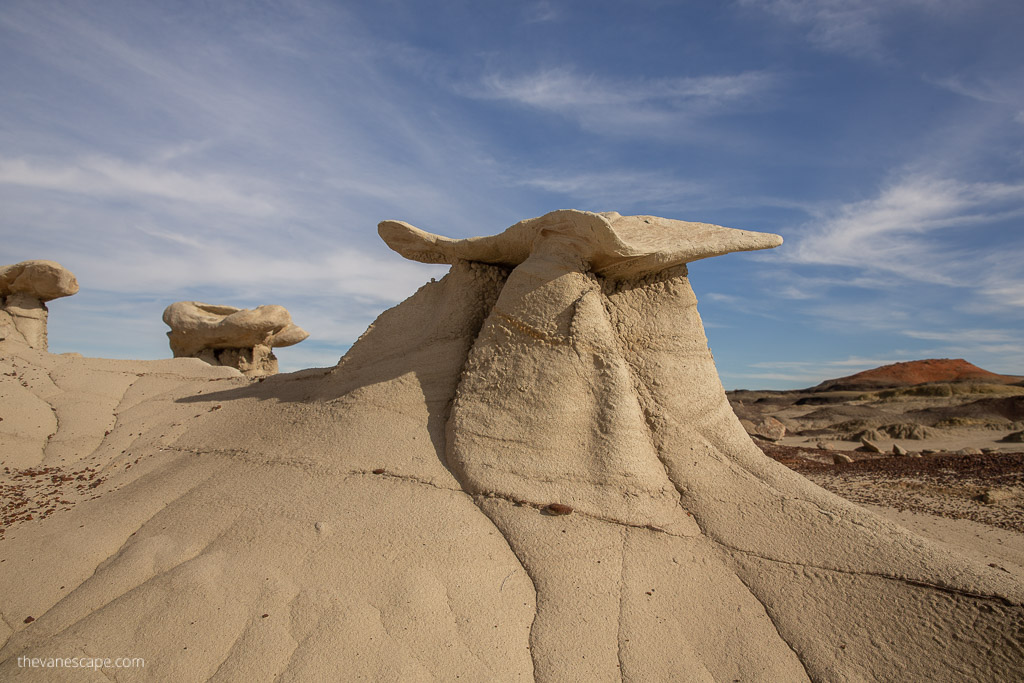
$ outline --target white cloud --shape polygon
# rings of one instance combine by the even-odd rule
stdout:
[[[1024,95],[1021,91],[1021,84],[995,79],[989,76],[978,79],[970,80],[961,76],[950,76],[942,79],[927,79],[932,83],[949,91],[965,97],[987,103],[1002,104],[1018,104],[1024,101]]]
[[[513,182],[520,186],[535,188],[568,198],[599,210],[618,210],[640,205],[650,209],[681,206],[708,192],[706,184],[677,178],[673,174],[648,171],[612,170],[580,173],[566,172],[558,174],[546,171],[523,174],[522,178]]]
[[[0,157],[0,183],[47,190],[117,198],[154,198],[201,204],[228,212],[251,215],[269,215],[277,210],[275,206],[254,190],[241,189],[245,181],[210,172],[186,174],[152,165],[133,163],[107,156],[89,156],[74,161],[46,162],[33,159]]]
[[[560,10],[549,0],[540,0],[526,5],[523,10],[526,16],[525,23],[545,23],[557,21],[561,18],[562,14]]]
[[[737,0],[741,6],[761,9],[784,21],[806,29],[809,42],[823,50],[847,54],[857,57],[876,60],[886,57],[885,37],[888,21],[894,13],[908,9],[914,9],[934,15],[948,14],[970,5],[963,0]]]
[[[811,361],[771,361],[752,363],[750,367],[773,369],[807,370],[812,368],[816,371],[836,371],[841,370],[847,374],[858,372],[862,369],[868,369],[898,362],[902,360],[854,357],[842,359]],[[852,371],[851,368],[859,368]]]
[[[795,361],[780,361],[751,363],[747,366],[755,371],[724,373],[734,385],[739,380],[761,380],[775,382],[782,382],[790,386],[809,387],[826,380],[850,375],[861,371],[913,358],[900,356],[896,360],[885,358],[871,358],[851,357],[833,360]],[[749,386],[749,382],[743,382],[744,386]]]
[[[967,251],[946,245],[940,238],[943,231],[983,230],[986,225],[1024,215],[1024,183],[970,183],[924,176],[911,176],[890,184],[874,198],[843,205],[821,217],[818,223],[807,226],[795,239],[791,239],[783,257],[796,263],[850,266],[869,271],[885,271],[920,282],[958,286],[982,286],[985,280],[985,273]]]
[[[779,82],[778,76],[765,71],[750,71],[731,75],[619,80],[577,73],[573,68],[548,68],[529,74],[511,76],[493,73],[471,86],[463,84],[455,88],[460,94],[474,98],[505,101],[557,114],[577,122],[585,128],[599,132],[648,136],[656,136],[671,132],[679,134],[681,123],[722,111],[741,103],[749,105],[750,101],[771,91]]]
[[[961,343],[966,340],[976,343],[990,344],[994,343],[1013,342],[1020,340],[1020,333],[1007,330],[977,329],[957,329],[955,330],[932,331],[926,330],[904,330],[900,333],[912,338],[935,341],[944,341]]]

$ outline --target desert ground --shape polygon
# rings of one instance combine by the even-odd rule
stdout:
[[[1020,377],[885,378],[868,386],[832,383],[799,392],[723,392],[688,281],[688,261],[780,244],[776,236],[646,216],[560,211],[518,223],[496,236],[454,241],[393,220],[380,224],[381,237],[404,257],[452,265],[448,275],[382,314],[335,367],[272,375],[270,341],[285,328],[267,328],[255,347],[156,361],[119,361],[49,353],[9,330],[0,342],[0,486],[4,504],[0,553],[0,679],[21,681],[148,680],[730,681],[1013,680],[1024,676],[1024,537],[1021,525],[1022,460],[1012,434],[1020,430]],[[31,664],[69,659],[130,658],[145,666],[73,669]]]

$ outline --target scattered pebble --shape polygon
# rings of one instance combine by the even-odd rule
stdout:
[[[544,508],[543,510],[549,514],[554,515],[567,515],[572,513],[573,509],[571,506],[559,503],[551,503]]]

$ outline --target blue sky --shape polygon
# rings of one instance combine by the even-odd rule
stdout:
[[[51,303],[50,350],[116,358],[169,358],[161,310],[177,299],[243,306],[283,304],[312,337],[278,353],[283,370],[332,365],[381,310],[395,304],[445,269],[406,262],[379,241],[375,225],[394,218],[453,237],[492,234],[521,219],[563,208],[648,214],[779,233],[787,241],[773,252],[730,255],[691,264],[691,279],[726,388],[796,388],[891,361],[959,356],[994,371],[1024,375],[1024,6],[1017,0],[805,0],[528,2],[380,0],[373,2],[64,2],[5,0],[0,15],[0,264],[36,258],[56,259],[77,275],[82,292]]]

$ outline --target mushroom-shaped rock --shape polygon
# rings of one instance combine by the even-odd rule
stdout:
[[[521,221],[497,235],[456,240],[426,232],[401,221],[384,221],[379,224],[378,233],[392,249],[409,259],[427,263],[456,263],[459,259],[513,267],[522,263],[534,252],[538,242],[551,238],[559,239],[587,262],[590,271],[607,278],[638,277],[704,258],[735,252],[773,248],[783,243],[779,235],[740,230],[709,224],[667,219],[654,216],[623,216],[615,212],[597,213],[575,210],[558,210],[540,217]]]
[[[48,347],[47,332],[48,309],[45,302],[77,293],[80,289],[73,274],[58,263],[47,260],[31,260],[0,267],[0,340],[9,339],[25,342],[30,347],[45,351]]]
[[[764,454],[744,431],[722,389],[688,279],[688,261],[782,244],[779,236],[653,217],[564,210],[518,223],[491,238],[448,239],[394,220],[380,223],[379,234],[394,250],[416,261],[453,264],[449,274],[382,316],[339,363],[337,377],[355,387],[370,382],[377,368],[407,357],[405,368],[387,365],[388,376],[415,375],[419,405],[429,396],[446,428],[432,438],[449,469],[501,532],[531,578],[538,595],[530,640],[535,680],[879,680],[899,671],[904,678],[933,679],[969,669],[988,681],[1024,676],[1024,587],[997,572],[954,555],[822,489]],[[422,360],[429,353],[453,357],[454,377],[436,378],[436,364]],[[574,510],[567,518],[540,514],[554,500]],[[587,634],[566,638],[565,623],[590,625]]]
[[[163,321],[172,329],[167,334],[174,357],[197,357],[211,364],[235,367],[247,376],[256,377],[276,374],[278,367],[272,348],[290,346],[298,343],[309,337],[308,332],[292,323],[290,315],[283,306],[267,305],[249,309],[187,301],[173,303],[164,310]]]

